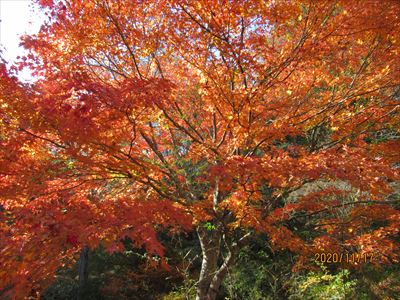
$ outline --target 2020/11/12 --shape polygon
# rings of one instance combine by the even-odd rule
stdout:
[[[358,253],[360,252],[352,253],[343,253],[331,252],[333,253],[328,252],[328,253],[323,252],[321,253],[315,253],[315,262],[326,263],[363,263],[372,262],[373,260],[373,253]]]

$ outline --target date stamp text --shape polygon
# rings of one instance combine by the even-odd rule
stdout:
[[[359,252],[351,253],[326,252],[322,252],[320,253],[315,253],[315,262],[322,263],[344,263],[353,264],[366,263],[370,262],[372,263],[374,258],[373,253],[357,253]]]

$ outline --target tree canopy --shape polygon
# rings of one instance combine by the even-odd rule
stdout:
[[[315,252],[356,250],[362,253],[373,253],[377,263],[399,263],[399,241],[400,213],[388,196],[399,177],[400,35],[400,4],[395,1],[193,1],[39,0],[49,19],[37,35],[23,37],[22,43],[30,53],[9,69],[1,64],[0,91],[0,224],[2,232],[0,238],[0,290],[20,298],[38,295],[52,280],[57,269],[74,261],[82,248],[103,245],[111,252],[123,250],[122,240],[128,237],[152,256],[154,264],[168,268],[157,232],[197,231],[203,256],[197,295],[198,299],[214,299],[227,270],[235,261],[238,251],[253,233],[264,232],[275,249],[288,249],[298,254],[297,268],[307,265]],[[23,67],[32,69],[37,79],[33,84],[20,83],[15,75]],[[288,224],[301,220],[311,220],[311,235],[302,236]],[[293,193],[307,186],[321,183],[320,188],[288,200]]]

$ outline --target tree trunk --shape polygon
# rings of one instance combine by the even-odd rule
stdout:
[[[234,265],[238,252],[251,235],[251,233],[244,235],[238,242],[234,242],[229,245],[221,231],[219,229],[213,230],[208,230],[199,226],[197,230],[203,255],[201,269],[196,294],[196,300],[215,300],[217,296],[223,280],[227,274],[229,268]],[[221,252],[221,241],[224,240],[227,250],[227,255],[223,260],[222,266],[218,264]]]
[[[81,251],[80,255],[78,272],[79,284],[78,291],[77,300],[81,300],[82,299],[84,290],[87,284],[88,278],[88,267],[89,253],[89,249],[86,245]]]
[[[247,241],[251,234],[250,232],[246,234],[237,242],[228,242],[225,236],[225,231],[226,225],[233,216],[229,214],[219,218],[216,228],[210,229],[203,227],[200,225],[197,230],[202,252],[202,262],[200,274],[196,292],[196,300],[215,300],[218,294],[221,284],[227,273],[229,268],[234,264],[237,254],[243,244]],[[219,177],[216,177],[215,188],[213,198],[213,203],[214,211],[216,212],[218,208],[218,204],[220,200],[219,181]],[[218,263],[220,259],[222,240],[227,251],[227,256],[223,258],[223,262],[220,267]]]
[[[197,231],[202,251],[202,262],[200,274],[198,283],[197,287],[197,291],[196,300],[211,300],[208,295],[211,282],[212,282],[213,276],[217,269],[218,265],[218,259],[220,254],[221,238],[221,232],[218,230],[208,230],[198,226]]]

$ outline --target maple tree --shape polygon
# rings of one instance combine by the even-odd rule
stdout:
[[[163,266],[167,268],[162,246],[157,239],[157,231],[164,230],[171,232],[197,230],[203,257],[196,299],[215,299],[222,281],[241,248],[255,232],[265,232],[276,249],[286,248],[299,254],[297,267],[306,263],[315,252],[356,249],[361,253],[373,253],[385,263],[399,262],[399,246],[395,238],[399,234],[400,212],[386,196],[393,192],[390,183],[400,179],[395,163],[399,161],[399,119],[400,67],[398,57],[400,49],[400,4],[395,1],[186,1],[39,0],[49,19],[37,35],[24,37],[22,43],[31,53],[10,70],[1,65],[0,94],[0,144],[1,263],[0,278],[2,293],[17,297],[36,296],[50,283],[57,269],[74,261],[82,248],[103,245],[111,252],[123,250],[121,240],[128,237],[139,247],[144,247]],[[286,224],[294,218],[320,215],[313,239],[302,238]],[[290,202],[284,201],[288,195],[311,182],[346,182],[327,186]],[[34,84],[22,84],[12,73],[23,67],[31,68],[38,79]]]

